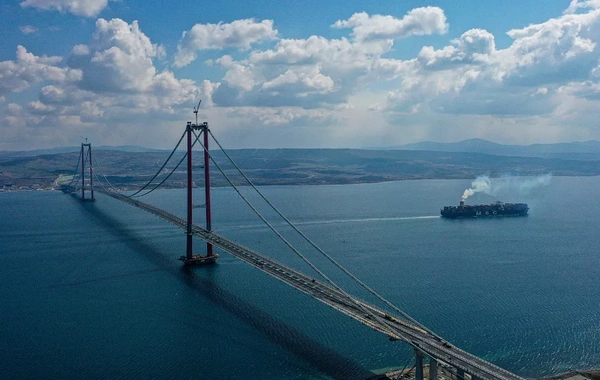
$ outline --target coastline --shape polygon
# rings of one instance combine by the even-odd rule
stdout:
[[[579,370],[571,371],[551,376],[545,377],[532,378],[532,380],[600,380],[600,369],[590,369],[588,370]],[[381,370],[382,373],[375,375],[364,380],[415,380],[415,366],[408,368],[395,369],[391,370],[387,369]],[[438,366],[438,380],[463,380],[459,378],[447,368],[443,366]],[[429,379],[429,364],[425,364],[423,367],[423,375],[424,379]],[[465,376],[465,380],[470,380],[469,375]]]

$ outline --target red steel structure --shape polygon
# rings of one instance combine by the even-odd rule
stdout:
[[[179,258],[187,265],[202,265],[211,264],[215,262],[219,255],[214,253],[212,244],[207,242],[206,256],[193,254],[193,211],[194,207],[193,202],[193,161],[192,152],[194,131],[197,130],[203,135],[204,155],[204,164],[205,198],[206,220],[206,230],[211,231],[212,214],[211,213],[210,176],[210,162],[208,134],[208,123],[196,124],[188,122],[186,126],[187,140],[187,227],[186,232],[187,236],[186,245],[186,255]]]
[[[91,143],[81,143],[81,152],[80,156],[81,158],[81,201],[95,201],[93,185],[93,173],[92,154],[92,150]],[[86,198],[85,194],[86,182],[85,173],[86,175],[86,158],[89,159],[89,179],[90,197]],[[87,147],[87,150],[84,148]]]

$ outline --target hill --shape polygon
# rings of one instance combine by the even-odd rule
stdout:
[[[504,156],[536,157],[545,158],[554,158],[580,160],[600,160],[600,142],[596,141],[549,144],[515,145],[505,145],[496,143],[481,139],[470,139],[453,143],[423,142],[404,145],[389,149],[408,150],[443,151],[446,152],[462,152],[479,153]]]
[[[523,157],[493,155],[467,152],[446,152],[414,150],[307,149],[247,149],[228,151],[233,158],[250,178],[258,185],[291,184],[299,185],[360,183],[415,179],[452,179],[461,178],[470,179],[483,174],[491,176],[511,175],[538,175],[548,173],[561,176],[584,176],[600,174],[600,160],[570,160],[558,158]],[[78,158],[77,152],[29,157],[0,157],[0,188],[50,188],[58,176],[73,174]],[[168,152],[135,152],[104,150],[95,150],[94,159],[112,184],[121,188],[138,188],[149,180],[160,167],[168,155]],[[214,150],[213,155],[224,171],[238,183],[243,184],[243,179],[226,160],[222,152]],[[183,187],[185,183],[185,162],[164,184],[168,187]],[[225,185],[226,181],[213,165],[213,183],[217,186]],[[183,156],[183,152],[178,152],[167,169],[172,169]],[[196,160],[200,160],[200,154],[195,154]],[[197,180],[202,181],[199,174]]]

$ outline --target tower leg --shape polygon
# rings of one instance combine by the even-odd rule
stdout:
[[[430,358],[429,371],[429,380],[437,380],[438,374],[438,364],[436,360],[432,358]]]
[[[81,165],[82,169],[81,176],[81,201],[85,200],[85,160],[84,149],[84,145],[82,142],[81,149]]]
[[[89,166],[90,186],[90,192],[91,196],[90,200],[93,201],[95,200],[93,184],[93,172],[92,153],[92,148],[91,144],[88,145],[89,161]]]
[[[415,375],[415,380],[424,380],[423,377],[423,355],[419,350],[415,349],[416,362],[415,365],[416,370]]]
[[[209,150],[208,125],[204,125],[203,132],[204,136],[204,145],[205,149],[204,154],[204,166],[205,188],[206,217],[206,229],[211,232],[212,229],[211,201],[211,196],[210,192],[211,188],[210,179],[210,161]],[[207,243],[207,257],[211,257],[214,256],[213,250],[213,246],[209,243]]]
[[[186,129],[187,135],[187,225],[186,258],[186,262],[192,260],[193,256],[193,245],[192,232],[193,216],[192,212],[193,208],[193,198],[192,189],[193,185],[192,170],[192,127],[189,122]]]

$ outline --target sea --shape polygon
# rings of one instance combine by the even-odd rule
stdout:
[[[185,268],[178,259],[185,251],[185,233],[155,216],[98,193],[95,202],[84,202],[58,191],[0,192],[0,377],[8,379],[157,378],[238,379],[364,379],[388,369],[411,366],[415,359],[410,347],[373,330],[225,253],[214,266]],[[600,368],[600,177],[554,177],[542,182],[526,177],[492,183],[490,194],[477,193],[466,200],[470,205],[498,200],[529,203],[528,217],[452,220],[439,218],[440,207],[457,204],[471,180],[426,180],[331,186],[261,186],[263,194],[315,243],[381,295],[451,343],[524,377],[541,377],[578,369]],[[213,189],[213,230],[247,247],[317,278],[316,274],[276,237],[230,187]],[[338,284],[363,300],[382,307],[375,298],[363,291],[299,237],[247,186],[241,192],[275,228]],[[140,199],[184,217],[185,213],[184,190],[158,190]],[[194,208],[196,224],[204,224],[204,208]],[[194,253],[205,253],[205,243],[195,239]],[[195,192],[194,204],[204,204],[202,188]]]

